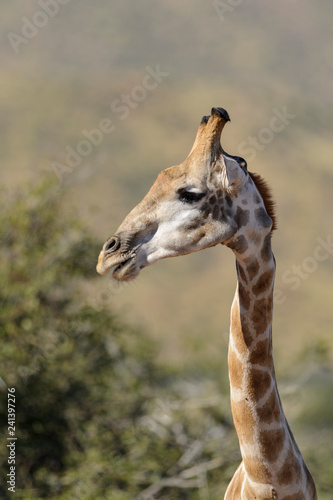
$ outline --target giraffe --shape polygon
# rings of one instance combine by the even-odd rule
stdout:
[[[98,259],[97,272],[103,274],[112,268],[115,281],[130,281],[135,279],[143,268],[165,258],[188,254],[220,243],[232,250],[236,259],[237,285],[232,307],[228,355],[228,361],[232,415],[239,441],[242,460],[225,493],[225,500],[237,499],[248,500],[317,500],[315,486],[290,429],[279,397],[272,355],[272,321],[275,260],[271,247],[271,235],[276,226],[274,206],[268,186],[260,176],[248,172],[246,161],[239,157],[230,155],[221,147],[220,139],[223,128],[230,119],[224,108],[212,108],[211,116],[203,116],[191,151],[184,162],[162,171],[143,200],[130,212],[118,229],[104,244]]]

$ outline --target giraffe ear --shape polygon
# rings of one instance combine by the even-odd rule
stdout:
[[[225,166],[225,170],[226,176],[225,174],[224,180],[225,188],[229,191],[236,191],[242,187],[246,181],[247,175],[244,170],[239,164],[236,160],[229,156],[224,156],[223,154],[223,158]]]
[[[223,154],[224,158],[226,156],[236,161],[241,168],[246,171],[247,169],[247,164],[246,160],[241,157],[228,154],[223,148]]]

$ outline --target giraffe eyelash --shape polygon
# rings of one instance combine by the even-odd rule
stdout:
[[[205,193],[195,192],[191,191],[181,190],[178,194],[180,201],[184,202],[185,203],[195,203],[200,201],[205,197]]]

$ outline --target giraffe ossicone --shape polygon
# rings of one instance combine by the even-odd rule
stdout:
[[[101,275],[111,269],[113,278],[119,281],[129,281],[135,279],[143,268],[165,258],[192,253],[221,243],[231,249],[236,256],[237,286],[231,312],[231,325],[228,358],[231,404],[234,422],[240,445],[242,460],[227,489],[224,499],[261,500],[317,500],[315,486],[290,429],[281,404],[275,376],[272,352],[272,322],[275,261],[271,248],[271,234],[276,225],[273,202],[268,187],[261,177],[247,171],[246,160],[227,154],[221,145],[220,137],[225,125],[230,119],[224,108],[212,108],[210,116],[203,116],[192,149],[184,162],[162,171],[143,200],[129,213],[114,235],[106,241],[98,259],[97,270]]]

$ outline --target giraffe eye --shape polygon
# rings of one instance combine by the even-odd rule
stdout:
[[[199,202],[205,195],[205,193],[195,192],[191,191],[181,190],[179,193],[179,199],[183,202],[188,203],[192,203]]]

